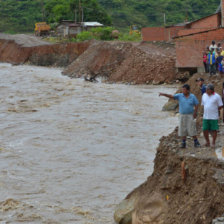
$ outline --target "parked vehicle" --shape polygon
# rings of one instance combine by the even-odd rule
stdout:
[[[40,36],[49,35],[50,27],[46,22],[37,22],[39,23],[35,23],[35,34],[36,36]]]

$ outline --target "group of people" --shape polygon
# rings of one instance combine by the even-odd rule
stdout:
[[[222,75],[223,73],[224,75],[224,51],[222,48],[221,43],[219,43],[216,45],[215,41],[212,41],[211,45],[207,47],[206,51],[203,54],[203,62],[205,70],[206,73],[210,73],[210,75],[215,75],[217,72]]]
[[[201,104],[204,108],[203,117],[203,132],[205,140],[206,141],[205,146],[208,147],[213,146],[211,147],[215,148],[215,142],[216,144],[217,133],[219,129],[219,122],[220,112],[223,107],[224,101],[224,84],[223,82],[222,97],[215,92],[214,85],[212,84],[205,85],[203,77],[196,80],[200,87],[202,98]],[[194,141],[194,147],[201,147],[197,137],[196,123],[196,119],[198,112],[199,102],[196,96],[190,92],[190,85],[186,84],[182,86],[182,93],[180,93],[173,95],[168,94],[164,93],[160,93],[159,96],[164,96],[173,99],[178,100],[179,104],[179,114],[180,112],[179,121],[179,126],[178,133],[182,140],[181,144],[181,148],[186,148],[186,137],[189,136],[193,137]],[[213,134],[212,135],[212,145],[210,145],[209,133]],[[223,112],[223,123],[224,121],[224,110]]]

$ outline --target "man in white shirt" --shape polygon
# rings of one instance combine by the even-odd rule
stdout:
[[[213,48],[216,52],[217,46],[214,40],[213,40],[210,46],[209,47],[210,52]]]
[[[210,145],[209,135],[209,131],[212,131],[212,136],[213,140],[212,143],[212,147],[215,148],[215,143],[217,136],[217,132],[219,128],[218,124],[219,116],[219,111],[222,107],[223,109],[223,103],[220,95],[216,93],[215,93],[213,84],[208,84],[206,87],[206,93],[203,94],[202,99],[202,105],[204,106],[203,123],[203,131],[206,142],[206,146],[209,147]]]

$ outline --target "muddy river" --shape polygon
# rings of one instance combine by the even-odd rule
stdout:
[[[173,94],[177,88],[169,86],[134,86],[98,83],[87,83],[80,79],[71,79],[61,75],[61,69],[27,66],[12,66],[8,64],[0,63],[0,93],[1,97],[0,118],[0,223],[57,223],[98,224],[114,223],[113,214],[115,206],[132,190],[144,181],[152,173],[155,150],[161,136],[166,135],[172,131],[177,124],[177,117],[165,112],[161,112],[163,104],[168,100],[164,97],[159,97],[157,92],[162,91]]]

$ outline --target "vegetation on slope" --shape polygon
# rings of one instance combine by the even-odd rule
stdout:
[[[61,20],[74,20],[75,16],[75,7],[77,10],[77,20],[79,21],[81,15],[78,14],[79,0],[23,0],[0,0],[0,32],[7,32],[11,33],[16,32],[28,32],[34,30],[34,24],[37,22],[46,21],[49,23],[58,22]],[[106,25],[111,25],[111,19],[102,7],[97,0],[82,0],[82,6],[84,9],[84,21],[97,21],[102,23]]]
[[[140,27],[153,26],[157,26],[170,25],[184,22],[185,20],[190,21],[195,20],[200,18],[214,13],[220,4],[220,0],[212,0],[208,1],[202,0],[140,0],[98,0],[101,5],[105,8],[112,18],[113,24],[117,27],[126,27],[133,24],[139,25]],[[165,15],[165,25],[164,22],[164,13]]]
[[[111,23],[117,28],[124,28],[128,29],[128,26],[135,24],[140,27],[169,25],[183,22],[187,20],[191,21],[208,15],[214,13],[218,6],[219,6],[220,0],[211,0],[209,1],[201,0],[126,0],[81,0],[84,11],[84,21],[97,21],[107,25],[111,25]],[[79,4],[79,0],[0,0],[0,32],[20,32],[33,31],[35,22],[43,21],[52,22],[58,22],[63,19],[74,20],[75,16],[75,8],[78,13]],[[80,18],[81,15],[77,13],[77,18]],[[166,18],[164,24],[164,14]]]

